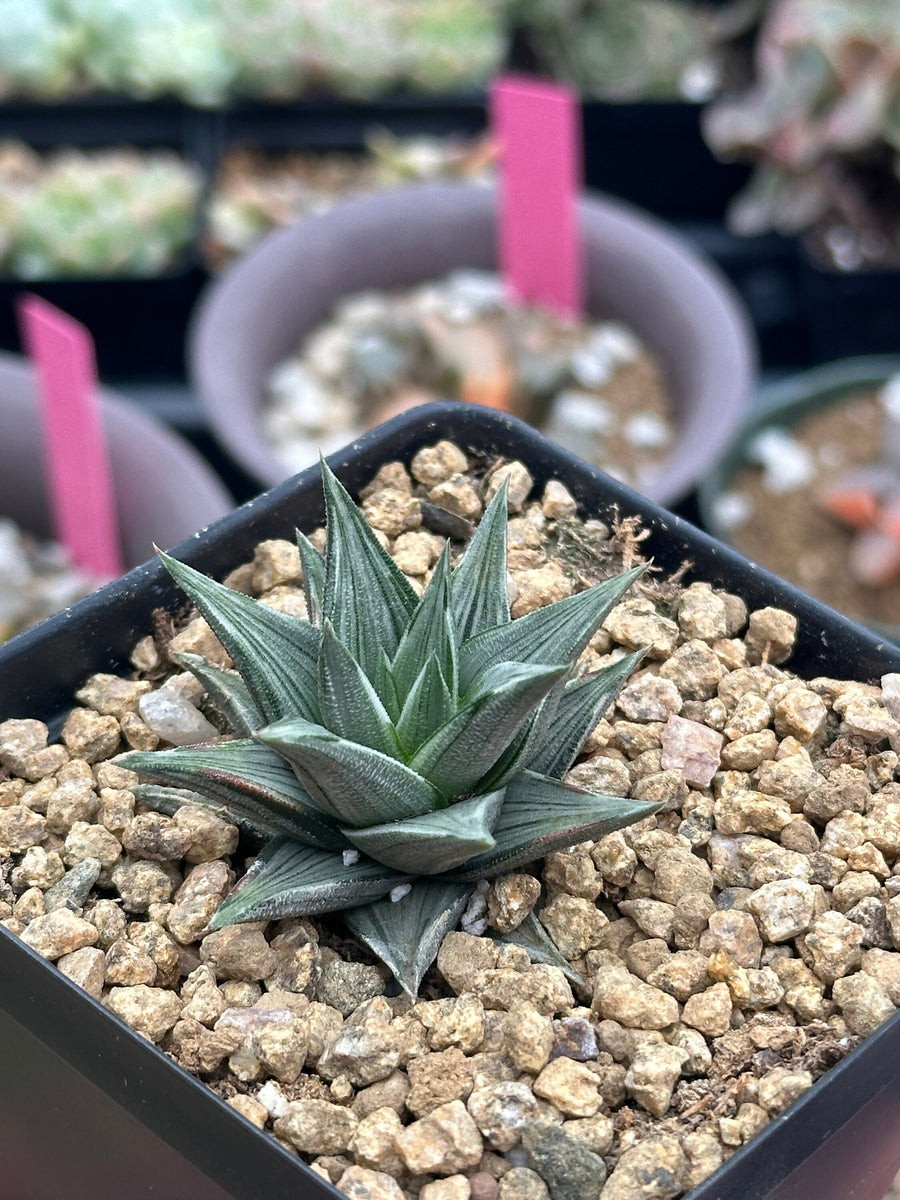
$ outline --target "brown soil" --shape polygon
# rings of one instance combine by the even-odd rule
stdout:
[[[800,420],[792,429],[796,437],[816,452],[820,464],[816,483],[804,491],[776,494],[765,489],[760,468],[747,464],[736,473],[728,489],[750,496],[754,506],[752,516],[732,534],[735,545],[751,558],[849,616],[868,622],[900,626],[900,579],[879,588],[866,588],[853,581],[846,564],[853,534],[820,508],[815,498],[818,488],[856,465],[875,461],[880,457],[882,418],[876,395],[867,391],[850,394],[845,401]]]

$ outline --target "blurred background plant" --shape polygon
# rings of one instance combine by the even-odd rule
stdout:
[[[705,134],[711,146],[721,157],[748,159],[758,164],[750,183],[732,204],[728,220],[734,231],[750,235],[772,230],[786,234],[804,233],[815,258],[844,271],[898,265],[900,255],[900,0],[771,0],[756,50],[756,83],[743,95],[714,104],[704,115]]]
[[[296,152],[271,156],[249,148],[235,148],[224,157],[207,206],[203,248],[206,260],[215,271],[236,255],[244,253],[265,233],[290,224],[304,216],[322,213],[339,199],[368,190],[414,182],[488,179],[495,151],[490,138],[396,137],[386,130],[376,129],[366,135],[363,155],[337,152]]]
[[[535,0],[512,0],[512,23],[518,27],[539,69],[578,88],[585,96],[617,101],[657,99],[680,99],[693,102],[705,101],[718,91],[726,77],[729,53],[735,40],[750,30],[764,7],[765,0],[734,0],[720,7],[680,0]]]
[[[389,89],[408,87],[427,92],[443,92],[481,86],[506,58],[507,34],[503,19],[506,0],[231,0],[225,5],[212,0],[0,0],[0,95],[55,98],[74,92],[105,91],[147,98],[171,94],[197,106],[215,106],[236,95],[286,100],[309,91],[324,91],[363,99]]]
[[[201,184],[200,172],[170,151],[142,152],[125,149],[89,152],[66,150],[43,158],[19,142],[0,143],[0,268],[20,278],[33,280],[70,276],[152,276],[171,268],[190,243],[196,230]]]

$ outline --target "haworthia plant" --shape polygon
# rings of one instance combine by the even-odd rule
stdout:
[[[191,794],[269,841],[212,920],[214,929],[235,922],[345,910],[347,926],[383,960],[406,991],[414,996],[445,935],[459,922],[475,884],[576,842],[598,837],[654,813],[656,805],[587,793],[562,782],[589,732],[641,658],[640,652],[590,676],[577,676],[576,661],[590,638],[639,573],[637,568],[512,622],[507,595],[507,506],[505,486],[497,492],[460,563],[451,571],[447,548],[420,599],[389,557],[342,486],[323,462],[328,548],[324,559],[301,534],[299,540],[310,621],[278,613],[163,554],[165,565],[217,633],[238,671],[218,670],[194,655],[182,658],[238,736],[217,743],[124,755],[120,762],[149,782],[144,792],[169,811]]]

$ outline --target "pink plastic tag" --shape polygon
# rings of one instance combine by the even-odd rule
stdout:
[[[117,577],[122,571],[112,477],[100,412],[93,340],[83,325],[35,295],[21,296],[17,308],[23,341],[36,370],[43,423],[45,453],[56,535],[79,568],[103,580]]]
[[[569,317],[579,316],[583,306],[581,249],[577,225],[576,199],[581,185],[581,134],[578,98],[569,88],[515,76],[503,76],[491,88],[491,117],[500,155],[498,254],[501,270],[513,295],[521,301],[536,303]]]

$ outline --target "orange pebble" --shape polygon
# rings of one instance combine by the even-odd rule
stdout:
[[[826,511],[844,523],[854,528],[866,529],[874,525],[879,514],[879,504],[876,495],[871,491],[860,488],[845,488],[836,487],[822,491],[819,496],[819,503]]]

